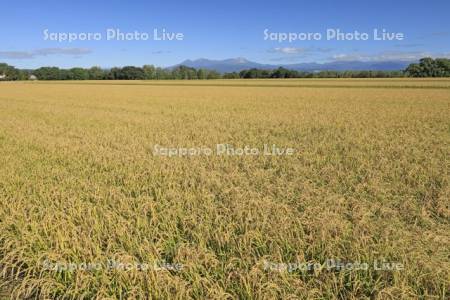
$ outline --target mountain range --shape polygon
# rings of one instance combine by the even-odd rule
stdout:
[[[194,60],[187,60],[169,68],[173,68],[182,65],[189,67],[215,70],[222,73],[227,72],[238,72],[242,70],[254,68],[271,70],[280,67],[300,71],[307,71],[309,72],[331,70],[336,71],[355,70],[353,71],[364,70],[385,71],[404,70],[412,61],[379,61],[375,62],[357,61],[335,61],[323,63],[308,63],[286,64],[262,64],[250,61],[244,58],[240,57],[239,58],[235,58],[220,60],[214,60],[202,58]]]

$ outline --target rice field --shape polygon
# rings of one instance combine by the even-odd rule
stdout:
[[[0,82],[0,299],[450,299],[450,80],[384,79],[344,80],[251,80],[171,81]],[[238,154],[245,147],[260,150],[249,154]],[[198,150],[211,149],[210,155]],[[294,149],[290,156],[284,151]]]

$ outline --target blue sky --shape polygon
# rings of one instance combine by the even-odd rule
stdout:
[[[82,66],[87,67],[96,65],[104,67],[151,64],[159,66],[169,66],[187,59],[207,58],[220,59],[243,57],[260,63],[281,64],[308,62],[323,62],[337,60],[408,60],[426,55],[435,56],[450,56],[450,0],[414,1],[273,1],[115,1],[10,1],[0,0],[2,15],[0,29],[0,61],[23,68],[33,68],[52,65],[62,67]],[[264,40],[264,29],[272,33],[279,32],[286,33],[317,32],[323,35],[322,40],[283,42]],[[44,39],[45,28],[51,33],[102,33],[101,40],[62,42]],[[136,31],[150,33],[150,39],[146,41],[106,41],[106,31],[110,27],[126,32]],[[345,41],[327,40],[325,34],[327,29],[338,29],[344,32],[366,32],[371,35],[368,41]],[[154,41],[152,36],[154,28],[171,32],[180,32],[184,34],[183,41]],[[373,41],[373,29],[385,30],[405,34],[404,40],[384,41]]]

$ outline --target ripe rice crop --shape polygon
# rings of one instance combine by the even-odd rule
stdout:
[[[0,83],[0,297],[18,299],[311,299],[448,299],[450,295],[450,200],[449,178],[450,154],[450,80],[294,80],[160,81]],[[294,155],[176,155],[171,157],[155,154],[155,145],[170,148],[214,148],[226,144],[234,149],[248,147],[263,149],[265,145],[295,149]]]

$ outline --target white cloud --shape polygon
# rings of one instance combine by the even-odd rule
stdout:
[[[288,47],[284,47],[282,48],[278,47],[273,49],[275,53],[276,52],[277,52],[285,54],[297,54],[306,52],[306,48],[300,48]]]
[[[425,44],[417,43],[409,43],[404,44],[399,44],[395,45],[395,47],[402,48],[412,48],[421,47],[425,46]]]
[[[273,52],[285,54],[291,55],[289,54],[304,54],[319,53],[328,52],[332,50],[333,49],[327,48],[307,47],[278,47],[270,50],[269,51],[269,52]]]
[[[43,49],[38,49],[31,51],[0,51],[0,58],[7,59],[31,59],[39,56],[58,55],[66,55],[79,56],[88,54],[93,52],[92,50],[85,48],[41,48]]]
[[[407,52],[403,51],[391,51],[389,52],[384,52],[372,54],[362,53],[338,54],[333,55],[330,59],[337,61],[365,61],[369,62],[390,61],[411,61],[418,60],[424,57],[439,57],[446,58],[450,57],[450,53],[433,53],[417,51],[411,51]]]
[[[156,50],[158,51],[153,51],[152,54],[167,54],[171,53],[171,51],[161,50]]]
[[[0,51],[0,58],[7,59],[28,59],[33,58],[33,54],[29,52],[21,51]]]

